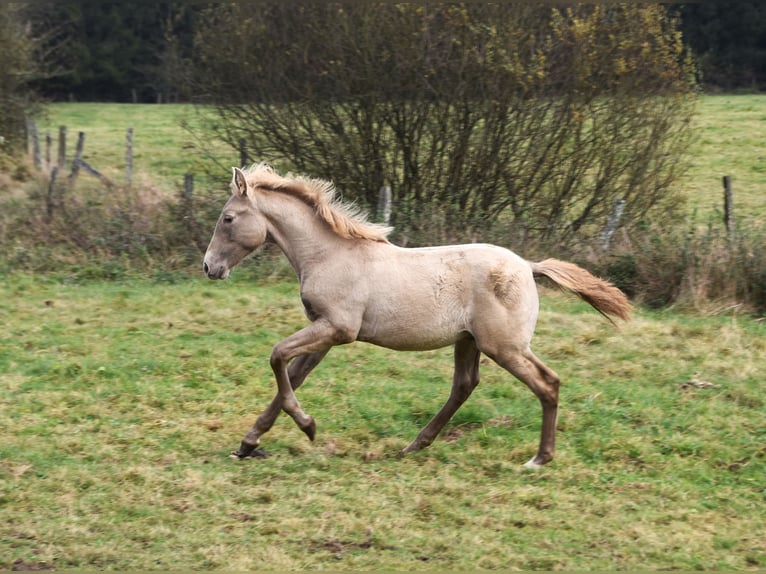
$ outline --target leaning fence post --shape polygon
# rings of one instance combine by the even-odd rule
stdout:
[[[85,134],[85,132],[80,131],[78,134],[78,138],[74,157],[72,163],[71,171],[69,176],[69,180],[70,184],[73,184],[79,173],[81,158],[83,153]]]
[[[130,187],[132,183],[133,171],[133,128],[131,127],[127,129],[126,138],[126,177],[127,185]]]
[[[378,207],[377,211],[378,219],[382,221],[385,225],[389,225],[391,214],[392,191],[390,186],[385,185],[380,188],[379,193]]]
[[[734,234],[735,226],[733,212],[733,194],[731,180],[731,176],[723,176],[724,196],[724,221],[727,232],[730,236]]]
[[[612,238],[619,225],[626,203],[624,199],[618,199],[614,201],[612,210],[610,214],[606,225],[600,236],[601,247],[604,251],[608,249]]]

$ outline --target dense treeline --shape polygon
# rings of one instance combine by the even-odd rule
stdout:
[[[101,2],[97,0],[66,0],[54,2],[33,2],[28,5],[26,14],[38,37],[44,36],[48,50],[46,65],[56,72],[34,83],[40,94],[53,100],[140,102],[183,100],[189,99],[178,73],[180,66],[176,57],[183,51],[184,57],[190,57],[194,32],[202,5],[168,1],[146,2]]]
[[[65,0],[54,2],[30,2],[27,7],[27,15],[40,37],[45,36],[47,43],[56,45],[49,55],[48,65],[57,72],[38,81],[35,86],[46,96],[54,100],[101,101],[141,101],[146,102],[190,99],[191,95],[184,79],[187,75],[185,66],[194,57],[194,38],[207,24],[201,16],[210,7],[206,4],[161,0],[155,2],[121,3],[92,0]],[[766,5],[760,0],[739,0],[716,2],[710,0],[671,7],[680,17],[685,43],[696,56],[702,85],[714,89],[766,89]],[[245,12],[258,6],[243,4]],[[214,8],[224,8],[226,4],[218,3]]]
[[[682,29],[685,42],[696,56],[702,84],[708,88],[731,90],[737,89],[766,90],[766,4],[761,0],[746,0],[714,1],[706,0],[701,2],[684,5],[680,10]]]

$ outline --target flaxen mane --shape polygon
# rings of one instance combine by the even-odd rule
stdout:
[[[327,222],[333,231],[343,238],[355,238],[383,242],[388,242],[387,237],[391,231],[389,227],[369,222],[364,214],[355,206],[344,202],[337,196],[337,192],[332,182],[288,174],[282,177],[266,164],[258,163],[243,170],[249,185],[270,191],[286,193],[300,199],[312,207],[320,218]]]

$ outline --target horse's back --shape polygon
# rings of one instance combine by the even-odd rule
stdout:
[[[530,337],[537,315],[537,292],[530,267],[522,258],[509,250],[489,244],[463,245],[406,249],[389,246],[364,277],[369,295],[358,339],[397,349],[432,349],[452,344],[462,337],[490,330],[517,330],[524,339]]]

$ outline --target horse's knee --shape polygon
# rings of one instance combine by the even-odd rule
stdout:
[[[286,363],[288,359],[286,355],[279,345],[278,345],[273,348],[270,358],[270,365],[273,370],[276,371],[282,368]]]
[[[560,379],[557,374],[549,369],[545,369],[547,370],[542,370],[541,374],[548,385],[558,393],[560,385]]]
[[[530,381],[525,381],[530,389],[535,395],[537,397],[544,408],[555,408],[558,406],[559,386],[558,380],[554,381],[550,381],[544,378],[538,378]]]
[[[558,405],[558,389],[554,390],[550,388],[546,388],[536,393],[541,403],[544,407],[552,408],[556,408]]]
[[[533,367],[533,372],[536,370],[537,376],[533,376],[535,382],[530,386],[543,405],[548,405],[553,407],[557,406],[560,384],[560,379],[557,374],[543,363],[533,354],[529,353],[527,357]]]
[[[556,377],[552,379],[546,378],[546,391],[545,393],[548,397],[548,401],[554,405],[558,403],[559,390],[560,384],[560,380]]]

